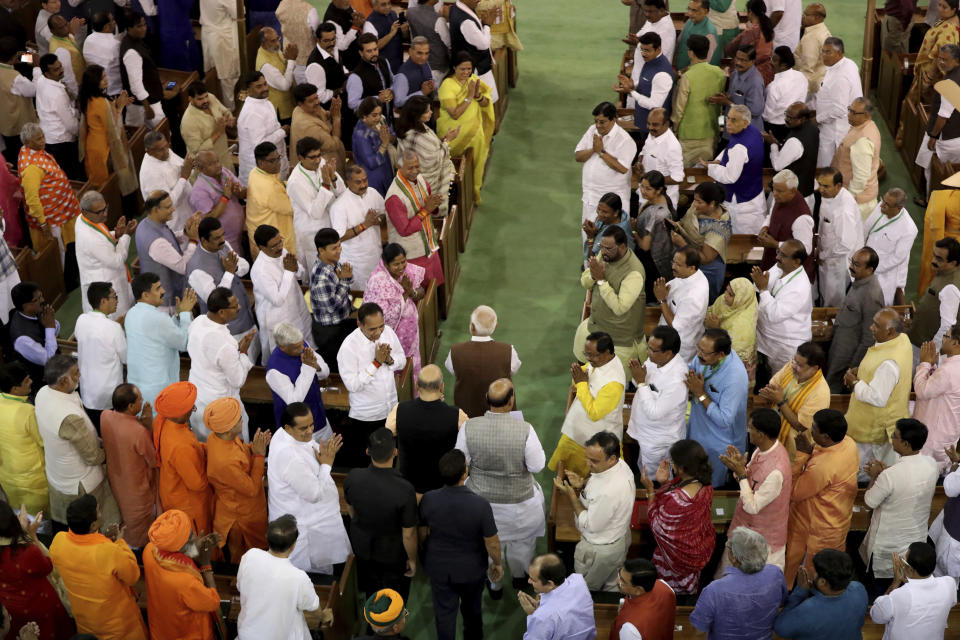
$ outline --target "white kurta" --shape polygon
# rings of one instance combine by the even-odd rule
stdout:
[[[885,305],[891,305],[897,288],[905,289],[910,255],[918,230],[908,211],[904,208],[892,219],[887,218],[881,211],[881,204],[877,206],[863,224],[866,246],[873,248],[879,256],[879,265],[875,271],[883,292]]]
[[[269,141],[276,145],[281,160],[280,178],[285,180],[289,173],[289,163],[285,140],[286,134],[280,125],[274,105],[266,98],[258,99],[247,96],[237,120],[239,169],[238,177],[245,187],[247,184],[250,172],[256,167],[254,156],[254,148],[261,143]]]
[[[284,269],[281,257],[271,258],[261,251],[251,268],[250,276],[253,286],[261,349],[264,359],[268,358],[276,346],[273,334],[274,328],[282,322],[289,322],[301,330],[305,340],[311,347],[315,348],[311,327],[311,316],[307,309],[305,300],[298,283],[298,278],[303,278],[306,274],[301,266],[296,273]],[[282,255],[287,255],[285,248]]]
[[[590,415],[579,398],[575,397],[567,412],[560,432],[581,446],[598,431],[605,430],[615,434],[618,438],[622,438],[623,425],[622,420],[623,395],[621,394],[618,404],[606,414],[595,418]],[[619,384],[622,388],[626,388],[626,375],[620,358],[614,357],[607,363],[599,367],[588,364],[586,370],[589,395],[595,399],[604,387],[613,384]]]
[[[645,363],[647,373],[645,383],[639,385],[634,396],[627,433],[639,443],[641,465],[648,477],[652,477],[662,460],[666,458],[670,446],[686,436],[686,411],[688,392],[685,382],[688,369],[686,360],[676,355],[661,368],[648,359]]]
[[[293,514],[297,521],[299,537],[289,560],[294,566],[309,572],[330,571],[331,565],[344,562],[353,551],[341,516],[339,494],[329,465],[320,465],[316,457],[319,446],[315,441],[303,442],[296,440],[283,429],[278,429],[274,435],[270,445],[267,464],[269,519],[273,520],[285,514]]]
[[[237,588],[240,593],[240,613],[237,622],[237,640],[259,640],[263,638],[274,637],[290,640],[312,640],[303,612],[316,610],[320,605],[319,597],[309,577],[303,570],[293,566],[289,558],[278,557],[265,550],[254,548],[245,552],[240,561],[237,574]]]
[[[108,80],[107,95],[118,95],[123,89],[120,68],[120,41],[114,34],[95,32],[90,34],[84,39],[82,53],[87,65],[95,64],[103,66]]]
[[[626,173],[621,173],[611,168],[595,152],[582,166],[582,221],[595,219],[596,207],[601,197],[608,192],[613,192],[620,196],[623,206],[628,207],[630,199],[630,168],[637,151],[636,143],[625,130],[615,123],[608,134],[602,137],[604,149],[622,165],[628,169]],[[597,133],[596,125],[590,125],[576,146],[575,151],[592,150],[594,137]]]
[[[783,274],[779,266],[774,266],[768,271],[769,279],[767,288],[760,292],[757,321],[757,350],[768,358],[772,371],[778,371],[794,357],[797,346],[812,339],[811,316],[813,307],[812,286],[802,266],[787,274]]]
[[[353,288],[364,291],[367,281],[379,262],[382,252],[380,227],[375,225],[366,229],[357,236],[342,241],[341,263],[345,262],[350,263],[353,268]],[[368,187],[362,197],[346,189],[330,207],[330,217],[332,226],[342,238],[347,230],[362,223],[368,210],[373,210],[380,214],[385,214],[385,199],[374,189]]]
[[[673,278],[667,283],[669,287],[667,302],[674,316],[671,326],[680,334],[681,343],[678,355],[684,363],[689,362],[696,353],[697,345],[704,332],[704,320],[709,303],[709,284],[704,274],[699,269],[688,278]],[[658,324],[663,325],[668,324],[662,315]]]
[[[199,6],[201,30],[201,39],[205,72],[216,66],[218,78],[222,81],[229,78],[236,79],[240,74],[239,49],[237,39],[237,4],[231,0],[199,0]]]
[[[189,181],[181,177],[181,172],[184,160],[171,150],[166,161],[161,161],[148,154],[143,155],[139,178],[142,195],[145,201],[153,191],[161,190],[168,193],[175,208],[174,215],[167,224],[175,233],[183,230],[186,222],[193,213],[190,203],[190,197],[192,186]]]
[[[313,267],[317,260],[317,251],[314,241],[315,233],[321,229],[331,227],[330,210],[332,204],[346,189],[344,181],[338,174],[332,191],[322,186],[320,171],[325,164],[323,159],[317,171],[307,171],[299,162],[292,170],[287,183],[287,193],[294,211],[294,226],[298,259],[307,274],[312,273]]]
[[[761,229],[766,212],[764,194],[762,190],[753,198],[744,202],[739,202],[736,197],[725,202],[731,217],[733,234],[756,234]],[[735,183],[740,177],[744,167],[748,160],[748,150],[743,144],[736,144],[727,149],[727,159],[726,164],[712,164],[707,166],[707,175],[726,187]],[[714,160],[721,161],[723,156],[723,150]]]
[[[816,103],[817,121],[820,127],[818,159],[817,167],[825,167],[831,164],[834,154],[850,128],[847,118],[847,111],[853,100],[863,96],[857,63],[845,57],[833,65],[827,67],[820,89],[816,94]]]
[[[648,135],[640,152],[643,166],[645,172],[655,170],[660,172],[665,178],[669,178],[679,183],[683,182],[685,174],[683,166],[683,158],[681,146],[673,131],[668,128],[660,136]],[[678,204],[679,192],[679,184],[675,184],[666,186],[666,194],[676,208]],[[636,191],[640,196],[640,187]],[[624,209],[628,207],[627,203],[624,203]]]
[[[767,15],[769,16],[776,11],[783,11],[781,19],[774,29],[774,36],[773,47],[786,46],[793,52],[799,43],[802,19],[802,5],[801,0],[771,0],[767,4]]]
[[[375,342],[370,341],[358,327],[343,341],[337,355],[337,361],[340,375],[350,395],[350,404],[349,417],[362,421],[375,421],[385,419],[397,402],[395,372],[401,371],[407,362],[399,338],[390,326],[385,326],[380,338]],[[377,344],[388,344],[391,348],[391,356],[394,361],[392,365],[383,364],[379,367],[373,365]]]
[[[97,310],[80,314],[75,324],[74,335],[77,341],[78,363],[80,374],[80,392],[85,407],[96,410],[112,409],[112,395],[117,386],[124,382],[124,366],[127,360],[127,344],[123,327],[117,322],[108,318]]]
[[[819,245],[819,257],[822,262],[819,266],[819,285],[824,307],[837,307],[842,303],[850,277],[848,267],[849,260],[858,249],[864,246],[864,231],[859,206],[850,192],[842,187],[835,198],[822,198],[820,210]]]
[[[87,290],[91,282],[110,282],[117,295],[117,311],[109,317],[116,319],[125,314],[133,305],[133,295],[127,273],[126,264],[132,237],[126,234],[122,235],[115,245],[100,232],[90,227],[82,221],[82,217],[78,216],[75,220],[75,251],[80,274],[82,310],[89,313],[92,309],[87,299]]]
[[[245,382],[253,363],[247,355],[239,352],[238,344],[231,334],[227,325],[217,323],[205,315],[201,315],[190,324],[188,336],[188,353],[191,359],[189,381],[197,387],[196,408],[190,419],[191,425],[199,440],[205,441],[210,433],[203,420],[203,412],[208,404],[220,398],[232,397],[240,401],[240,389]],[[247,427],[248,419],[244,409],[241,437],[245,441],[250,441]]]
[[[944,515],[942,510],[937,516],[934,522],[930,527],[928,535],[933,540],[937,553],[937,565],[933,575],[939,577],[948,575],[960,580],[960,541],[953,538],[943,525]],[[948,498],[954,498],[960,495],[960,471],[954,471],[947,474],[942,481],[945,494]]]
[[[785,125],[785,111],[792,103],[805,101],[807,93],[806,77],[802,73],[791,68],[775,74],[773,80],[766,86],[764,99],[763,120],[768,123]]]

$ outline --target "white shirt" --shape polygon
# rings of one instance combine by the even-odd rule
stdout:
[[[375,225],[362,231],[360,235],[342,241],[341,263],[348,262],[353,268],[353,286],[358,290],[365,290],[367,281],[379,262],[382,251],[380,227]],[[342,239],[347,230],[361,224],[368,210],[372,209],[379,214],[385,213],[385,203],[383,198],[374,188],[368,188],[362,197],[346,189],[330,207],[330,218],[332,226]]]
[[[141,102],[149,97],[149,95],[143,84],[143,58],[133,49],[128,49],[122,56],[121,60],[126,70],[128,78],[128,82],[133,96],[137,102]]]
[[[39,54],[41,56],[49,53],[49,44],[52,34],[48,23],[49,19],[53,14],[41,7],[38,13],[35,23],[35,38]]]
[[[950,610],[957,602],[957,581],[951,577],[946,576],[936,578],[908,579],[906,583],[889,594],[878,596],[870,610],[870,617],[875,623],[887,625],[882,640],[912,640],[922,638],[928,639],[943,638]]]
[[[853,394],[860,401],[880,408],[885,407],[894,388],[898,382],[901,374],[899,367],[895,360],[890,359],[882,362],[876,369],[870,383],[859,379],[854,387]]]
[[[599,473],[592,473],[587,480],[579,498],[585,509],[575,518],[575,524],[584,541],[594,544],[607,544],[615,542],[626,535],[630,535],[630,521],[636,496],[636,491],[633,473],[623,460],[619,459],[611,468]]]
[[[776,11],[783,11],[781,19],[774,29],[774,38],[773,47],[786,46],[793,52],[799,43],[802,20],[802,9],[801,0],[770,0],[767,7],[767,15],[769,16]]]
[[[303,402],[311,386],[314,379],[322,380],[328,377],[330,373],[329,367],[320,355],[316,354],[320,369],[318,370],[307,364],[302,364],[297,378],[294,382],[286,375],[275,369],[267,369],[265,376],[266,381],[271,390],[275,393],[288,405],[294,402]]]
[[[800,241],[809,255],[813,250],[814,221],[812,215],[800,215],[794,221],[791,226],[791,238]],[[771,194],[770,201],[770,210],[763,222],[763,226],[769,227],[771,222],[772,212],[775,202]],[[780,246],[784,243],[780,241]]]
[[[874,483],[865,493],[864,501],[873,511],[866,538],[860,548],[861,556],[868,567],[872,561],[873,574],[879,578],[893,578],[892,553],[902,553],[914,542],[922,542],[926,540],[932,500],[939,474],[937,462],[931,457],[919,454],[901,457],[897,462],[881,472]]]
[[[630,95],[633,99],[635,105],[641,108],[651,109],[663,107],[668,96],[673,87],[674,81],[670,74],[663,72],[659,72],[654,75],[651,81],[650,96],[644,95],[635,90],[631,91]]]
[[[142,196],[146,200],[153,191],[161,190],[168,193],[175,208],[174,215],[167,224],[175,233],[183,230],[186,222],[193,213],[193,209],[190,203],[190,195],[192,191],[192,187],[189,181],[181,177],[181,172],[184,160],[170,149],[167,161],[161,161],[147,153],[143,157],[139,177]]]
[[[638,38],[649,31],[658,34],[661,39],[661,53],[669,62],[673,62],[677,33],[669,12],[656,22],[646,21],[642,27],[635,34]],[[640,75],[644,62],[641,53],[639,43],[635,50],[631,78],[635,85],[639,80]]]
[[[640,153],[641,154],[644,171],[658,171],[664,176],[681,183],[685,175],[683,164],[682,148],[673,131],[669,127],[659,136],[655,136],[651,133],[647,136]],[[679,193],[679,184],[666,186],[666,194],[676,208],[678,203]]]
[[[942,341],[944,336],[956,322],[960,308],[960,292],[955,285],[949,284],[941,289],[938,295],[939,304],[940,325],[938,330],[932,339],[938,350],[942,345]]]
[[[661,368],[649,359],[644,363],[647,371],[645,383],[639,384],[633,399],[627,433],[640,443],[641,449],[646,446],[671,445],[675,442],[684,438],[686,433],[686,411],[688,392],[685,382],[687,371],[687,364],[678,353]]]
[[[794,137],[790,137],[784,143],[782,148],[776,143],[771,144],[770,151],[770,158],[772,167],[776,172],[784,169],[803,156],[804,150],[802,144],[798,138]]]
[[[35,97],[37,89],[37,79],[42,76],[39,67],[35,67],[32,72],[32,80],[29,80],[19,73],[16,74],[12,82],[10,89],[10,94],[25,97]]]
[[[475,12],[462,1],[458,0],[455,5],[468,15],[476,20],[464,20],[461,24],[461,34],[467,42],[476,48],[481,51],[487,50],[489,52],[491,44],[491,27],[488,25],[483,25],[480,19]]]
[[[60,47],[53,53],[61,63],[64,72],[61,81],[67,89],[68,93],[72,96],[78,96],[78,80],[75,76],[72,64],[72,58],[69,50],[64,47]]]
[[[583,203],[594,204],[607,192],[617,193],[625,202],[629,201],[630,183],[630,167],[637,150],[636,144],[627,132],[615,123],[609,133],[602,138],[604,149],[628,170],[624,174],[610,168],[596,152],[583,164],[582,175]],[[591,125],[577,144],[575,151],[592,149],[594,137],[597,133],[596,125]]]
[[[897,288],[905,289],[910,255],[918,230],[908,211],[904,207],[892,220],[884,216],[879,203],[863,224],[866,245],[874,249],[880,257],[880,263],[876,270],[877,277],[884,295],[884,305],[891,305]]]
[[[165,238],[157,238],[150,245],[148,249],[149,257],[160,264],[181,275],[186,275],[187,266],[196,249],[197,245],[191,242],[181,233],[175,233],[181,249],[181,253]]]
[[[754,489],[747,477],[739,481],[740,494],[739,500],[745,512],[750,515],[756,515],[780,495],[784,479],[780,469],[774,469],[767,475],[762,483]],[[754,451],[747,466],[776,450],[780,445],[779,441],[775,440],[771,448],[766,451],[761,451],[758,447]]]
[[[267,98],[259,99],[249,97],[245,100],[237,122],[239,155],[239,168],[238,177],[245,187],[250,173],[255,167],[254,148],[262,142],[269,141],[276,145],[281,161],[280,178],[285,179],[290,171],[285,142],[286,135],[279,122],[276,109]]]
[[[261,351],[265,359],[269,357],[276,345],[273,336],[273,329],[282,322],[289,322],[300,329],[306,342],[312,347],[314,346],[311,328],[311,318],[297,280],[306,277],[306,273],[301,266],[296,273],[284,269],[281,257],[287,253],[285,248],[279,258],[271,258],[263,251],[258,255],[250,271],[250,278],[253,285],[256,315],[260,329]]]
[[[853,100],[862,96],[862,88],[857,65],[853,60],[844,57],[833,65],[827,67],[819,90],[816,94],[816,113],[817,122],[821,124],[821,135],[828,132],[838,143],[850,128],[847,119],[847,111]]]
[[[265,63],[260,70],[268,84],[272,88],[279,91],[287,91],[291,89],[294,83],[294,71],[296,64],[296,60],[287,60],[285,70],[279,70],[271,64]]]
[[[84,41],[82,52],[87,65],[96,64],[104,67],[108,82],[107,95],[118,95],[123,89],[120,71],[120,43],[114,34],[95,32],[87,35]]]
[[[937,566],[933,575],[937,577],[946,576],[956,577],[960,576],[960,542],[952,537],[943,524],[944,515],[942,510],[931,525],[928,534],[934,543],[937,553]],[[943,487],[945,495],[950,498],[960,495],[960,471],[953,471],[944,476]]]
[[[805,76],[800,72],[792,68],[774,74],[773,80],[766,86],[763,116],[764,121],[774,124],[785,124],[784,117],[787,107],[796,102],[805,102],[807,93],[807,81]]]
[[[247,355],[239,351],[238,342],[233,338],[227,325],[215,322],[206,315],[201,315],[190,324],[188,335],[188,350],[190,361],[189,381],[197,386],[197,403],[205,405],[219,398],[230,397],[240,399],[239,394],[253,363]]]
[[[308,83],[312,84],[318,88],[317,94],[318,98],[321,103],[328,103],[334,96],[334,89],[327,89],[326,82],[325,68],[320,64],[315,62],[307,65],[305,69],[305,78]],[[323,59],[331,57],[331,54],[328,53],[318,45],[316,45]],[[339,51],[334,48],[333,58],[339,62]],[[343,67],[345,75],[349,72]]]
[[[81,378],[80,389],[84,404],[88,409],[103,410],[112,409],[112,395],[116,387],[124,382],[124,371],[123,366],[126,362],[127,343],[123,327],[117,322],[108,318],[97,310],[81,314],[77,319],[74,332],[77,341],[78,363]]]
[[[821,201],[819,231],[819,257],[824,260],[846,261],[856,251],[864,246],[864,229],[858,205],[852,194],[845,188],[841,187],[836,197],[832,198],[823,197]]]
[[[284,638],[290,640],[310,640],[310,633],[302,612],[317,610],[320,606],[320,599],[308,575],[293,565],[289,558],[281,558],[261,549],[253,548],[245,553],[240,561],[237,576],[237,588],[240,593],[240,612],[237,624],[239,640],[258,640],[269,637]]]
[[[517,354],[515,349],[511,344],[511,377],[516,375],[522,363]],[[452,348],[445,361],[445,366],[451,375],[456,375],[453,364],[452,357]],[[494,339],[490,336],[471,336],[471,342],[488,342]]]
[[[77,141],[79,131],[79,114],[63,82],[52,80],[40,74],[35,80],[36,88],[36,109],[41,127],[44,133],[47,144],[54,144]]]
[[[681,344],[678,355],[684,363],[690,362],[696,352],[697,345],[704,332],[704,320],[708,306],[709,285],[705,275],[698,269],[688,278],[673,278],[667,284],[669,288],[666,301],[674,316],[671,325],[680,334]],[[661,315],[659,325],[667,325],[666,319]]]
[[[340,375],[349,393],[350,406],[349,417],[363,421],[385,420],[391,409],[398,403],[394,373],[403,369],[406,363],[403,349],[395,332],[390,326],[384,326],[383,332],[376,342],[369,341],[358,326],[344,341],[337,354],[337,361]],[[395,362],[391,365],[384,363],[378,367],[373,363],[377,344],[388,344],[391,348],[390,356]]]
[[[124,314],[134,304],[131,286],[127,278],[126,262],[132,237],[127,234],[122,235],[114,244],[99,231],[91,228],[78,216],[75,220],[75,250],[80,275],[82,306],[84,312],[93,311],[87,299],[87,290],[91,282],[105,281],[112,284],[117,296],[117,311],[110,316],[115,319]]]
[[[307,273],[311,273],[317,258],[317,252],[314,240],[315,233],[321,229],[331,227],[331,223],[329,210],[336,198],[346,190],[345,181],[337,174],[335,183],[332,190],[322,186],[321,170],[326,163],[323,159],[317,171],[306,170],[299,162],[293,169],[287,182],[287,193],[294,211],[294,226],[298,259]]]
[[[212,276],[201,268],[195,268],[188,274],[188,284],[196,293],[199,299],[206,301],[212,291],[219,286],[230,290],[235,277],[242,277],[249,272],[250,266],[247,260],[238,256],[236,275],[225,270],[219,282],[215,282]],[[229,243],[225,241],[226,252],[235,251]],[[198,242],[196,251],[207,252]]]
[[[767,288],[760,292],[757,319],[757,349],[776,362],[784,364],[792,358],[798,346],[812,339],[811,318],[813,305],[811,284],[803,267],[798,267],[791,273],[783,274],[779,266],[774,266],[768,272],[769,280]]]

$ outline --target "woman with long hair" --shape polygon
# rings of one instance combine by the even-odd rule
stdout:
[[[655,492],[653,481],[643,473],[640,480],[647,494],[649,523],[657,544],[653,559],[659,575],[677,594],[694,594],[699,591],[700,573],[709,561],[714,550],[716,534],[711,519],[713,488],[711,483],[712,467],[704,448],[695,440],[685,439],[672,444],[669,451],[669,460],[664,460],[656,474],[656,480],[662,486]]]
[[[735,57],[736,53],[741,46],[749,45],[755,47],[756,53],[755,65],[767,85],[773,80],[774,74],[771,64],[771,55],[773,50],[774,28],[771,20],[766,13],[766,6],[763,0],[750,0],[746,6],[748,20],[747,27],[731,41],[724,46],[724,54],[728,57]]]
[[[101,188],[110,177],[111,167],[119,174],[121,191],[125,195],[137,189],[137,177],[132,169],[133,165],[126,142],[126,132],[123,126],[123,109],[134,101],[124,92],[111,102],[106,96],[107,82],[105,71],[100,65],[90,65],[84,71],[78,93],[78,101],[83,120],[81,131],[81,146],[86,173],[91,183]]]
[[[677,213],[672,202],[666,193],[667,186],[663,174],[656,170],[647,172],[642,176],[639,189],[643,204],[634,223],[634,233],[638,246],[637,254],[643,262],[644,257],[639,246],[641,242],[641,235],[650,237],[649,248],[644,252],[654,265],[658,275],[651,274],[648,270],[647,278],[651,283],[661,276],[668,280],[672,278],[671,262],[675,251],[667,221],[676,221]]]
[[[695,190],[693,203],[679,223],[668,222],[672,228],[671,239],[677,248],[689,245],[695,247],[701,254],[701,270],[707,278],[709,285],[709,302],[713,303],[722,292],[726,269],[725,263],[727,245],[732,234],[732,224],[730,215],[723,203],[726,196],[726,189],[716,182],[706,182],[698,185]]]
[[[429,98],[419,95],[410,98],[401,109],[396,128],[400,158],[407,150],[416,153],[420,162],[421,174],[430,186],[433,192],[442,196],[443,200],[439,209],[441,215],[445,215],[449,207],[450,190],[455,174],[449,143],[459,135],[460,127],[455,127],[447,131],[443,138],[438,137],[429,124],[433,116],[433,112]]]

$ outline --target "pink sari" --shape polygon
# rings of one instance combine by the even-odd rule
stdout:
[[[21,226],[19,215],[19,209],[23,196],[19,179],[11,173],[4,161],[0,157],[0,208],[5,226],[3,234],[5,240],[9,247],[18,247],[23,245],[23,230]]]
[[[398,280],[395,280],[381,260],[368,280],[363,297],[364,303],[373,302],[379,305],[383,311],[385,324],[391,327],[396,333],[404,350],[405,357],[413,363],[413,373],[415,377],[419,373],[421,366],[419,343],[418,310],[415,301],[403,298],[403,289]],[[408,261],[404,274],[409,278],[414,289],[419,288],[424,281],[425,269]]]

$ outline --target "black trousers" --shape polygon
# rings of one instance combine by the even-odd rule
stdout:
[[[349,317],[334,325],[322,325],[312,320],[312,332],[317,348],[317,354],[321,356],[332,372],[338,372],[337,354],[345,338],[358,326],[355,319]]]
[[[22,145],[19,135],[12,136],[2,136],[5,146],[5,150],[3,151],[3,155],[7,162],[15,166],[17,165],[19,151]]]
[[[467,583],[455,583],[431,579],[431,585],[438,640],[456,640],[456,623],[458,606],[463,618],[464,640],[479,640],[483,639],[482,602],[484,580]]]
[[[358,579],[359,590],[365,593],[368,597],[382,589],[388,588],[397,591],[407,603],[411,584],[411,578],[404,575],[406,568],[406,561],[394,562],[381,562],[375,559],[357,557]]]
[[[72,141],[53,144],[49,143],[45,144],[45,150],[52,155],[65,173],[69,179],[81,181],[86,179],[85,171],[78,158],[79,152],[78,142]]]
[[[336,465],[354,468],[369,466],[369,459],[366,452],[369,442],[369,436],[376,430],[385,426],[385,420],[365,421],[349,418],[343,428],[341,434],[343,441],[343,446],[337,456]]]

